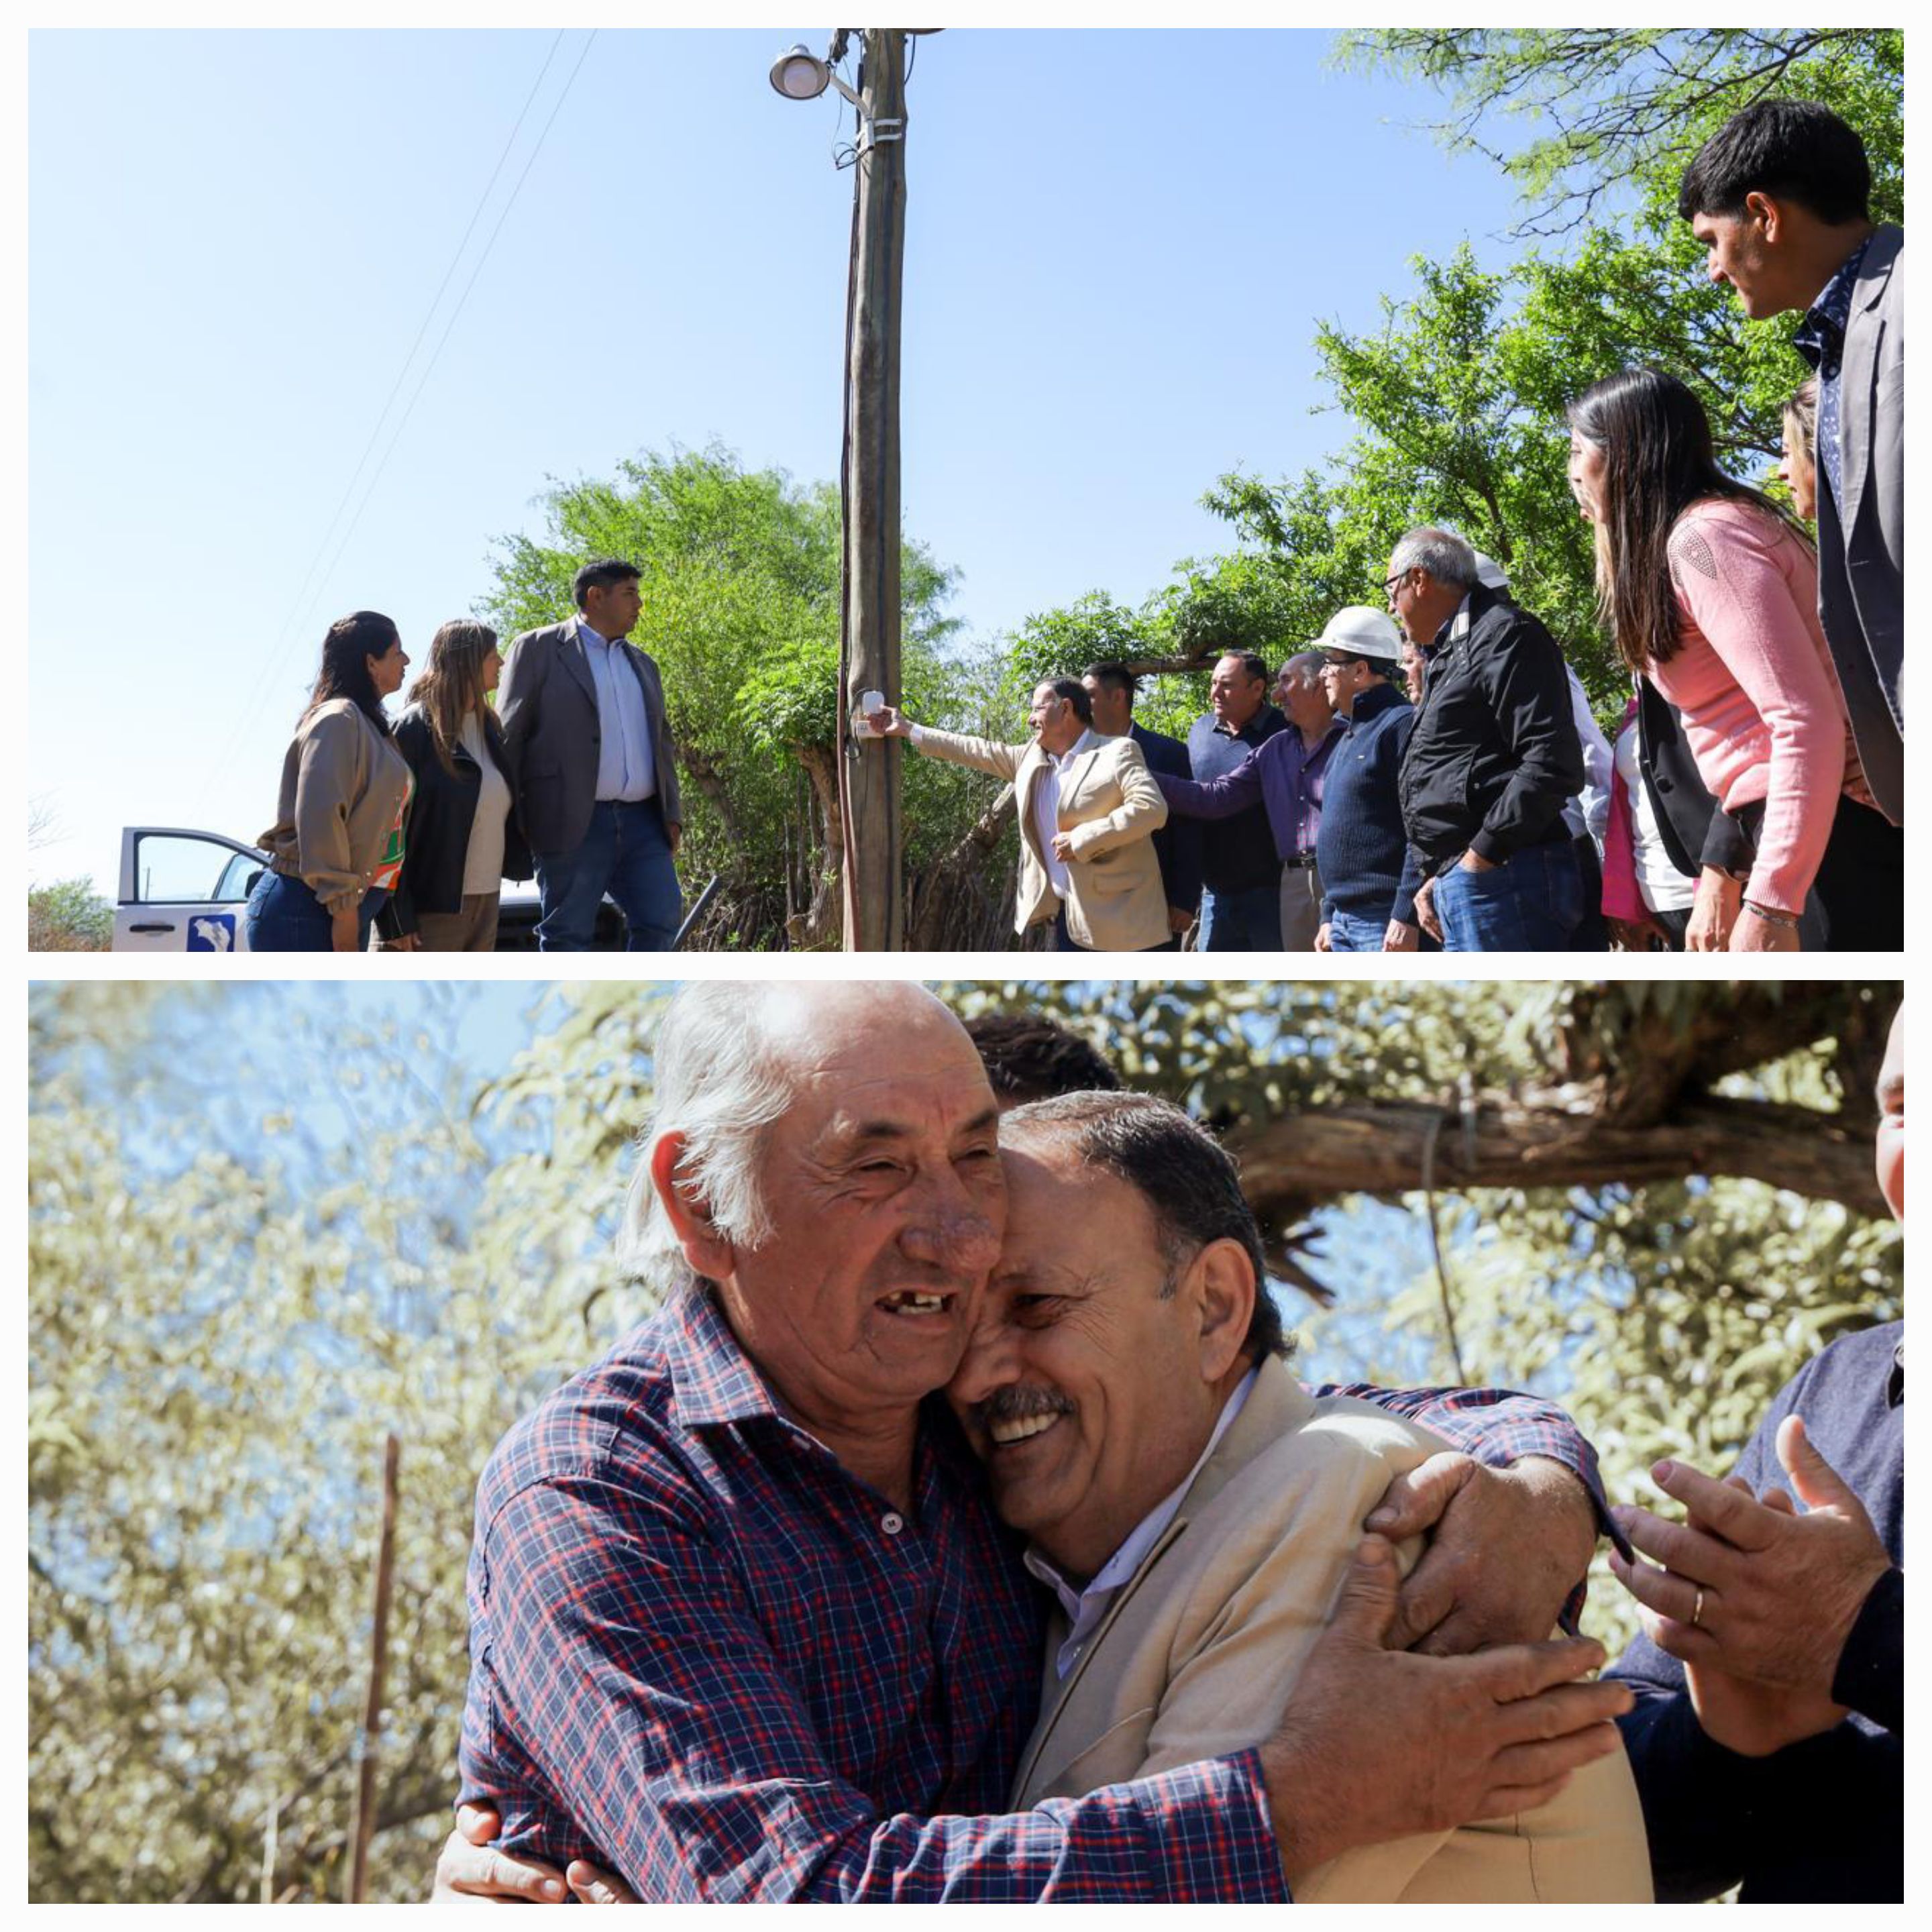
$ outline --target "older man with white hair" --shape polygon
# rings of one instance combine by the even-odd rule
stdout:
[[[1558,951],[1568,950],[1583,914],[1582,884],[1562,811],[1583,784],[1582,760],[1561,651],[1536,617],[1480,584],[1474,552],[1454,532],[1423,526],[1408,532],[1394,548],[1386,586],[1391,613],[1424,652],[1426,684],[1400,770],[1400,790],[1406,832],[1423,883],[1417,895],[1418,920],[1450,951]]]
[[[1440,1660],[1382,1651],[1354,1624],[1310,1652],[1290,1714],[1240,1749],[1086,1795],[1009,1811],[1006,1797],[1037,1708],[1042,1606],[956,1434],[926,1401],[959,1366],[999,1248],[1006,1207],[993,1096],[964,1029],[937,1000],[910,984],[710,984],[680,993],[655,1046],[658,1106],[626,1219],[637,1250],[679,1278],[668,1306],[512,1430],[482,1476],[470,1573],[472,1672],[461,1756],[465,1797],[495,1806],[511,1850],[556,1862],[592,1851],[649,1899],[1269,1900],[1347,1846],[1521,1808],[1612,1748],[1603,1733],[1626,1694],[1575,1680],[1600,1654],[1585,1642],[1510,1646]],[[1354,1578],[1357,1589],[1394,1591],[1385,1546]]]

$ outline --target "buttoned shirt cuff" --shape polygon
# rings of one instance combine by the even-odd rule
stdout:
[[[1831,1689],[1832,1700],[1857,1712],[1887,1730],[1903,1735],[1903,1654],[1904,1578],[1902,1569],[1894,1567],[1882,1576],[1868,1594],[1841,1652]]]

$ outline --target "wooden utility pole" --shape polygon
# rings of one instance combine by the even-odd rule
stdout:
[[[359,1904],[365,1900],[368,1855],[376,1822],[377,1758],[383,1705],[393,1574],[400,1453],[399,1439],[392,1432],[386,1438],[383,1484],[383,1509],[376,1573],[370,1674],[362,1729],[357,1809],[353,1835],[349,1901]]]
[[[902,950],[904,938],[900,790],[903,750],[899,740],[855,736],[851,719],[865,691],[878,690],[895,706],[902,698],[899,401],[901,298],[904,203],[904,30],[864,30],[848,318],[843,498],[842,621],[839,736],[840,802],[844,823],[843,942],[845,950]]]

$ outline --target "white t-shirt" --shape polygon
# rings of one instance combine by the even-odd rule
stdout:
[[[487,747],[482,722],[473,712],[464,718],[459,735],[460,742],[480,767],[482,782],[466,850],[462,890],[464,897],[499,894],[502,885],[506,823],[512,802],[508,785]]]
[[[1688,910],[1694,903],[1696,881],[1685,876],[1674,864],[1663,841],[1648,789],[1638,767],[1638,731],[1634,721],[1618,736],[1613,752],[1616,769],[1624,780],[1630,802],[1634,832],[1634,856],[1637,885],[1644,904],[1651,911]]]

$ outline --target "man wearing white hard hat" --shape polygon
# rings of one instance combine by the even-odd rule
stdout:
[[[1397,789],[1397,776],[1415,713],[1400,688],[1402,674],[1401,636],[1388,616],[1365,606],[1349,606],[1335,613],[1318,641],[1324,688],[1344,729],[1331,757],[1317,851],[1318,870],[1325,887],[1317,950],[1336,952],[1380,952],[1392,924],[1414,932],[1414,892],[1420,876],[1406,866],[1407,842]]]

